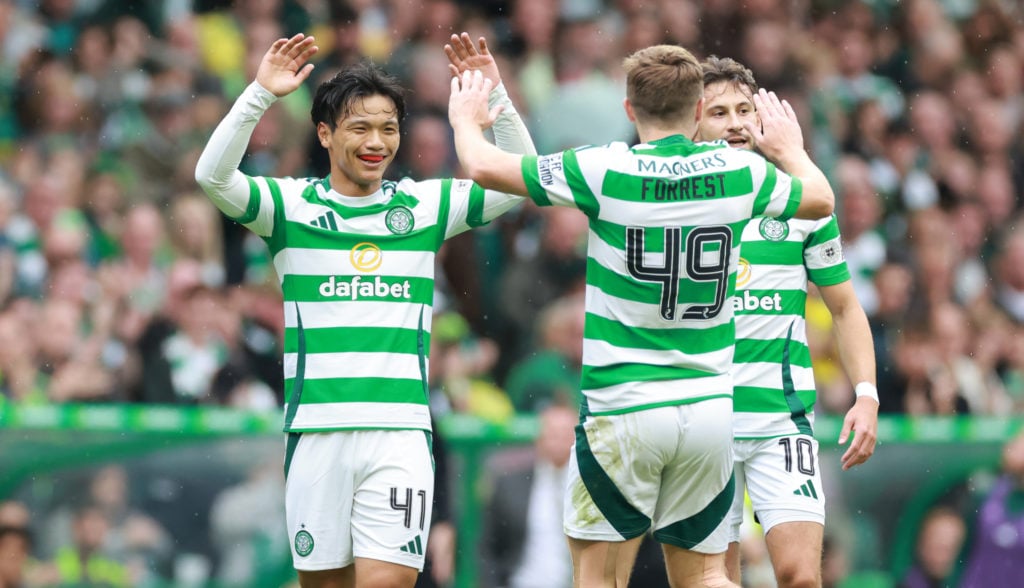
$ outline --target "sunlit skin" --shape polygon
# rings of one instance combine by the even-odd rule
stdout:
[[[328,150],[332,164],[330,175],[331,187],[338,193],[348,196],[368,196],[379,190],[386,170],[396,156],[400,141],[398,113],[394,102],[386,96],[375,95],[355,99],[333,130],[324,122],[318,123],[317,132],[321,145]]]
[[[758,119],[753,101],[751,90],[746,85],[727,81],[713,83],[705,87],[703,115],[698,128],[698,139],[702,141],[724,140],[732,147],[752,150],[755,145],[750,133],[744,128],[744,123],[758,124]]]

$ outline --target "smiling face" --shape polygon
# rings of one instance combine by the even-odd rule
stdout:
[[[751,150],[755,147],[753,139],[743,126],[744,122],[758,125],[758,118],[753,103],[751,91],[745,84],[729,81],[723,81],[706,85],[704,92],[704,107],[698,130],[698,138],[702,141],[724,140],[732,147]]]
[[[321,145],[328,150],[332,164],[330,178],[332,189],[347,196],[364,196],[372,194],[379,189],[385,172],[395,157],[400,143],[398,110],[392,99],[382,95],[377,94],[354,99],[333,130],[326,123],[320,122],[316,128]]]

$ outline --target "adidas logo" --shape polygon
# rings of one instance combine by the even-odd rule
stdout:
[[[406,545],[400,548],[400,551],[417,555],[423,555],[423,550],[421,541],[420,536],[417,536]]]
[[[792,493],[795,495],[800,495],[813,498],[817,500],[818,498],[814,485],[812,480],[808,480],[807,482],[803,484],[797,489]]]
[[[310,222],[310,224],[320,228],[338,231],[334,213],[329,211],[325,214]]]

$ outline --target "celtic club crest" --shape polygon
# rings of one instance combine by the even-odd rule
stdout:
[[[313,538],[309,532],[305,530],[301,530],[295,535],[294,544],[295,550],[298,555],[304,557],[309,555],[314,550],[314,542]]]
[[[774,218],[765,217],[759,224],[759,232],[764,239],[771,241],[782,241],[788,236],[789,230],[788,224],[784,221],[780,221]]]
[[[414,218],[412,212],[407,208],[403,206],[399,206],[389,210],[385,217],[385,223],[390,232],[397,235],[405,235],[412,231],[414,226]]]

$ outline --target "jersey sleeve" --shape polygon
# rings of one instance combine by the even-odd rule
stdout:
[[[276,101],[276,97],[254,81],[241,94],[225,117],[213,132],[198,160],[195,175],[196,180],[217,208],[230,218],[246,226],[264,238],[272,234],[274,223],[274,200],[267,197],[265,181],[244,175],[238,168],[254,129],[264,112]]]
[[[835,214],[817,222],[815,227],[805,241],[804,246],[804,264],[807,270],[808,278],[811,282],[819,286],[829,286],[848,281],[851,277],[844,257],[838,225]]]
[[[490,92],[488,100],[490,109],[501,106],[502,110],[493,124],[492,129],[495,145],[506,152],[527,155],[536,155],[536,148],[525,124],[515,107],[503,84],[500,84]]]
[[[484,225],[525,200],[523,197],[486,189],[471,181],[459,179],[451,181],[448,217],[445,234],[445,239],[450,238],[467,230]]]
[[[478,226],[482,226],[513,208],[525,200],[521,196],[485,189],[471,182],[463,180],[454,180],[451,185],[450,198],[450,206],[445,234],[446,239]],[[502,83],[490,92],[489,107],[502,106],[502,110],[492,127],[495,145],[505,152],[528,155],[536,155],[536,150],[525,124],[516,110]]]
[[[596,218],[599,211],[599,202],[595,195],[595,187],[601,185],[608,170],[615,168],[616,160],[627,156],[629,148],[625,143],[613,143],[602,147],[582,147],[549,155],[524,157],[522,163],[522,174],[530,197],[538,206],[563,206],[577,208],[592,218]]]
[[[759,169],[763,171],[763,179],[756,194],[753,211],[753,216],[764,216],[775,217],[782,221],[791,219],[799,206],[802,196],[802,182],[797,178],[793,177],[778,169],[775,165],[759,156],[752,154],[752,161],[751,165],[752,171]]]

